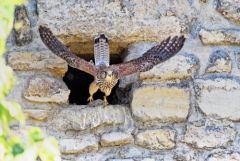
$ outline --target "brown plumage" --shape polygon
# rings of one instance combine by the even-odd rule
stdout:
[[[93,94],[99,89],[105,93],[104,99],[104,103],[107,104],[107,96],[109,96],[113,87],[117,84],[117,81],[125,76],[138,72],[142,72],[147,71],[151,69],[156,65],[167,60],[176,54],[183,47],[185,39],[184,36],[176,36],[172,38],[169,37],[161,42],[160,44],[153,47],[138,58],[124,63],[119,64],[109,65],[109,53],[108,38],[104,34],[100,34],[100,36],[95,39],[95,51],[94,49],[95,64],[88,62],[72,53],[58,40],[48,28],[41,26],[39,28],[40,36],[43,42],[53,53],[62,58],[72,67],[73,67],[88,73],[94,76],[95,80],[91,84],[89,88],[90,97],[88,98],[89,102],[93,100]]]

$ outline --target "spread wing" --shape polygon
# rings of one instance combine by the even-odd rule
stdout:
[[[98,66],[100,65],[109,66],[109,59],[110,61],[109,54],[109,48],[108,39],[104,34],[100,34],[99,36],[95,38],[94,51],[95,65]]]
[[[71,51],[55,37],[51,31],[51,30],[46,27],[42,26],[40,26],[39,29],[40,36],[44,44],[55,54],[63,59],[67,62],[69,66],[73,67],[88,73],[94,76],[95,75],[96,75],[97,70],[95,66],[91,63],[88,62],[83,59],[80,58],[74,54],[70,52]]]
[[[140,57],[136,59],[131,60],[121,64],[111,65],[112,68],[117,70],[118,76],[118,78],[121,78],[128,75],[132,74],[136,72],[143,72],[147,71],[151,69],[156,65],[167,60],[173,56],[183,47],[185,39],[184,36],[179,36],[181,37],[176,36],[171,39],[170,37],[165,40],[162,41],[159,45],[155,46],[146,52]]]

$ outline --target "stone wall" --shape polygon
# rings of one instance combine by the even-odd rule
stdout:
[[[14,69],[18,82],[8,97],[19,102],[29,117],[27,125],[39,126],[49,135],[55,136],[59,140],[63,161],[196,161],[240,161],[240,100],[240,33],[240,0],[176,0],[172,1],[158,0],[98,0],[61,0],[57,1],[33,0],[27,4],[16,8],[15,17],[15,23],[23,23],[22,27],[14,29],[8,41],[9,50],[6,54],[7,63]],[[75,54],[93,54],[93,37],[100,32],[106,33],[110,39],[111,54],[121,54],[125,61],[138,57],[148,49],[168,36],[184,34],[187,39],[181,52],[166,62],[155,67],[150,71],[127,77],[120,81],[119,88],[122,92],[122,101],[129,104],[110,105],[106,107],[101,106],[102,101],[98,100],[88,105],[72,105],[68,103],[68,99],[70,91],[62,79],[68,69],[66,62],[52,54],[41,42],[37,30],[39,25],[47,25]]]

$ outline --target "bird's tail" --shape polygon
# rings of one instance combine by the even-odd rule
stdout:
[[[95,64],[98,65],[104,65],[109,66],[110,57],[109,56],[109,48],[108,39],[106,35],[105,34],[101,34],[95,38],[94,43],[95,43],[94,46],[94,52]]]

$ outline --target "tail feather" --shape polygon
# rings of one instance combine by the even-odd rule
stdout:
[[[94,53],[95,63],[97,66],[100,65],[104,65],[109,66],[110,57],[109,50],[108,38],[107,37],[105,34],[101,34],[95,38],[94,43],[95,41],[94,48]]]

